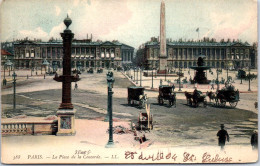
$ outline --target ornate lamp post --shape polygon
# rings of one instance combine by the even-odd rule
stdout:
[[[140,69],[140,86],[142,86],[142,66]]]
[[[166,70],[167,66],[165,66],[165,81],[166,81],[167,69]]]
[[[152,68],[152,87],[151,87],[153,90],[153,72],[154,68]]]
[[[181,68],[179,64],[179,90],[177,91],[182,91],[181,88],[181,79],[180,81],[181,73]]]
[[[63,74],[59,76],[55,74],[54,80],[58,82],[62,82],[62,101],[57,112],[58,122],[58,130],[57,135],[75,135],[75,132],[76,134],[74,123],[75,125],[75,113],[76,111],[73,106],[71,99],[71,82],[76,82],[80,80],[79,75],[75,75],[77,76],[71,75],[71,50],[72,40],[74,36],[74,35],[69,28],[69,27],[72,22],[72,20],[67,16],[68,17],[64,19],[64,24],[66,25],[66,29],[61,34],[61,36],[63,40]]]
[[[114,144],[113,139],[113,128],[112,111],[113,111],[112,106],[112,98],[113,92],[112,90],[114,81],[115,81],[113,76],[113,72],[108,71],[110,72],[107,73],[107,77],[108,91],[108,105],[107,109],[109,116],[109,139],[107,144],[106,147],[107,148],[113,147]]]
[[[228,65],[227,67],[227,82],[228,80]]]
[[[16,80],[17,74],[16,76],[15,70],[12,75],[13,79],[13,110],[17,109],[16,108],[16,98],[15,93],[16,95]]]
[[[136,75],[136,84],[138,84],[138,76],[139,68],[137,66]]]
[[[8,59],[6,63],[4,64],[9,67],[9,77],[10,75],[11,66],[14,64]]]
[[[31,75],[32,77],[33,70],[33,66],[32,64],[31,71]]]
[[[45,58],[44,61],[42,65],[45,67],[45,71],[44,78],[45,80],[46,70],[46,66],[50,65],[49,64],[49,63]]]
[[[217,68],[216,72],[217,74],[217,81],[216,79],[217,83],[217,92],[219,89],[219,75],[221,71],[221,70]]]
[[[251,91],[250,85],[251,77],[250,70],[250,66],[248,67],[249,73],[248,77],[249,83],[249,87],[248,91]]]
[[[135,73],[136,67],[134,67],[134,80],[132,81],[135,81]]]

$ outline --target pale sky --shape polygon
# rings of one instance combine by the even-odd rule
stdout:
[[[103,41],[108,40],[118,40],[121,42],[137,48],[154,36],[159,36],[160,24],[160,6],[161,0],[65,0],[3,0],[1,5],[0,32],[1,41],[10,41],[14,39],[21,39],[27,37],[31,39],[37,38],[46,41],[52,37],[61,39],[60,34],[65,28],[63,21],[68,13],[73,22],[70,28],[75,35],[75,38],[80,39],[86,38],[87,33],[93,35],[94,40],[99,39]],[[206,37],[215,38],[219,40],[223,38],[240,39],[244,42],[247,40],[250,44],[257,41],[257,0],[165,0],[166,10],[166,37],[175,40],[181,38],[198,40],[198,34],[195,29],[199,28],[199,32],[200,38]]]

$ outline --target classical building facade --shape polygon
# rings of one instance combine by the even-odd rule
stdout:
[[[241,68],[251,66],[251,63],[257,63],[253,61],[252,62],[250,57],[251,51],[251,47],[248,43],[244,43],[237,41],[217,42],[214,40],[208,40],[202,41],[197,42],[191,41],[167,41],[167,68],[176,68],[180,67],[187,68],[191,66],[196,66],[198,55],[206,55],[206,65],[215,68],[227,68],[225,67],[234,68]],[[159,60],[158,56],[160,51],[159,42],[153,37],[152,40],[141,46],[137,52],[137,57],[143,60],[142,64],[149,64],[149,68],[157,68],[158,66]]]
[[[73,40],[72,45],[72,67],[74,68],[78,67],[87,68],[91,67],[96,68],[111,68],[121,66],[126,63],[131,63],[133,58],[134,48],[125,44],[121,43],[117,41],[109,42],[111,41],[102,42],[98,41],[94,42],[89,39],[82,40]],[[62,41],[56,40],[51,40],[47,42],[43,42],[39,40],[33,40],[28,40],[18,41],[14,42],[14,59],[16,68],[30,68],[41,67],[45,58],[50,64],[50,68],[55,66],[59,68],[62,67],[62,58],[63,56]]]

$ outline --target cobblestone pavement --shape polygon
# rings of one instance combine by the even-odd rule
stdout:
[[[245,105],[249,103],[241,101],[254,101],[256,98],[256,93],[248,94],[241,94],[241,100],[236,109],[232,109],[228,106],[224,108],[220,108],[210,105],[206,108],[202,107],[194,108],[187,105],[183,94],[177,94],[177,108],[171,108],[166,105],[161,106],[157,104],[157,98],[158,92],[151,91],[147,91],[149,98],[149,102],[151,105],[151,111],[154,117],[154,128],[151,133],[147,133],[149,138],[158,141],[165,145],[217,145],[217,140],[216,133],[219,129],[219,124],[224,123],[230,135],[230,145],[249,145],[250,141],[250,136],[253,130],[257,128],[258,121],[257,118],[257,110],[249,108]],[[24,114],[30,116],[44,116],[56,114],[57,109],[61,101],[61,84],[53,80],[53,76],[47,76],[45,80],[41,76],[28,79],[17,87],[17,107],[16,111],[12,111],[12,88],[2,89],[2,116],[10,117]],[[107,90],[106,77],[105,72],[100,74],[91,74],[83,73],[79,82],[77,90],[73,90],[72,95],[73,104],[77,110],[76,115],[76,119],[91,119],[89,120],[101,119],[106,116],[107,102]],[[137,123],[138,115],[140,111],[145,112],[145,110],[137,107],[139,106],[128,106],[126,97],[127,95],[127,87],[133,84],[120,72],[114,72],[115,80],[113,99],[113,105],[114,117],[124,121]],[[240,109],[240,105],[244,105],[248,110]],[[74,89],[74,83],[71,88]]]

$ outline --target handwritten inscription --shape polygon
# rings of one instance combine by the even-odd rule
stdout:
[[[170,160],[176,161],[177,155],[175,154],[171,154],[173,153],[169,152],[166,154],[163,153],[165,152],[158,151],[157,153],[153,154],[146,154],[143,152],[142,151],[139,155],[137,152],[126,151],[125,154],[125,159],[134,159],[152,161],[157,161],[165,159],[167,160],[172,159]]]
[[[232,157],[220,157],[219,154],[212,155],[206,152],[205,154],[204,152],[202,159],[202,163],[230,163],[232,161]]]

